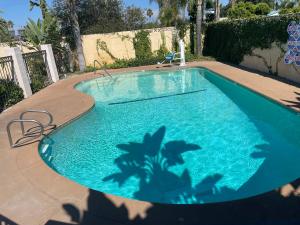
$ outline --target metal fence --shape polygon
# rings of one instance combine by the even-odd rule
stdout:
[[[14,69],[13,58],[10,56],[6,56],[8,57],[1,57],[0,60],[0,79],[2,79],[16,82],[16,78],[15,76]]]
[[[18,94],[16,91],[16,85],[18,85],[14,69],[14,62],[12,56],[9,56],[5,57],[1,57],[0,60],[0,114],[5,108],[9,107],[13,102],[14,104],[14,99]]]
[[[52,81],[49,69],[46,55],[46,51],[38,51],[34,52],[22,54],[23,56],[24,61],[31,85],[31,87],[34,94],[36,92],[51,84],[53,82]]]
[[[70,57],[68,52],[65,50],[63,50],[59,52],[56,52],[56,54],[54,54],[56,64],[59,76],[61,77],[70,72],[69,57]]]

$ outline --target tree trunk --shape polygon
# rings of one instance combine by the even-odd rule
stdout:
[[[40,0],[40,7],[42,14],[42,18],[45,19],[46,17],[47,12],[48,12],[46,0]]]
[[[195,54],[195,28],[194,23],[191,23],[190,28],[190,50],[192,54]]]
[[[206,16],[205,12],[206,8],[206,0],[202,0],[202,22],[203,24],[206,20],[207,19]]]
[[[230,0],[229,3],[231,6],[234,6],[236,2],[236,0]]]
[[[217,22],[220,18],[220,4],[219,0],[215,0],[215,19]]]
[[[70,11],[70,18],[72,22],[72,27],[74,35],[76,46],[77,55],[78,59],[79,68],[82,73],[84,71],[86,67],[85,60],[83,52],[82,42],[81,38],[80,29],[78,21],[78,16],[76,10],[76,5],[75,0],[67,0],[67,4]]]
[[[197,0],[197,10],[196,27],[196,33],[197,37],[196,52],[197,56],[202,56],[202,1],[204,0]]]

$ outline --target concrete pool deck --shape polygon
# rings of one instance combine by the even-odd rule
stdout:
[[[122,224],[205,224],[283,224],[300,224],[300,198],[297,197],[300,192],[297,188],[300,182],[296,181],[286,185],[279,189],[256,197],[232,202],[201,205],[163,205],[125,199],[90,190],[63,177],[53,171],[43,162],[38,153],[38,141],[18,148],[11,149],[8,142],[6,131],[6,126],[9,121],[17,118],[21,112],[27,109],[45,109],[53,114],[55,124],[60,126],[84,113],[92,107],[94,103],[93,98],[77,91],[72,87],[79,82],[99,76],[92,73],[76,75],[60,81],[48,87],[0,114],[0,224],[38,225],[45,224],[52,225],[75,224],[101,224],[105,225]],[[202,66],[266,96],[300,113],[300,88],[291,84],[282,82],[269,77],[250,72],[228,65],[213,61],[209,62],[200,62],[188,63],[189,67]],[[156,65],[134,68],[112,70],[111,73],[160,69]],[[13,135],[20,135],[17,128],[13,127]]]

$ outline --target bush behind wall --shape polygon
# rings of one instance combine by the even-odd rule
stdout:
[[[0,113],[7,108],[17,103],[22,100],[23,100],[24,97],[22,89],[16,84],[12,81],[9,81],[4,79],[0,79]]]
[[[291,14],[287,15],[283,15],[274,17],[258,17],[246,19],[230,20],[225,20],[223,21],[210,23],[207,28],[204,43],[203,54],[207,56],[211,56],[221,61],[239,64],[245,55],[251,54],[252,50],[256,48],[266,49],[271,48],[272,42],[282,43],[286,43],[288,38],[287,27],[291,21],[300,21],[300,14]]]

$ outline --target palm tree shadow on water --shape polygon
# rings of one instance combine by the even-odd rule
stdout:
[[[219,191],[216,187],[216,183],[222,178],[222,174],[215,174],[207,177],[193,187],[192,184],[192,179],[188,170],[189,169],[184,169],[183,173],[179,175],[171,171],[171,167],[185,164],[182,154],[189,151],[197,151],[201,149],[200,145],[188,143],[182,140],[170,141],[164,144],[162,143],[166,133],[166,127],[162,126],[152,135],[148,133],[144,135],[143,143],[130,142],[127,144],[123,144],[117,145],[117,148],[125,152],[115,160],[115,164],[119,167],[120,172],[108,176],[103,179],[103,181],[110,181],[117,182],[120,188],[131,177],[136,177],[139,181],[139,185],[138,189],[133,195],[134,198],[145,201],[177,204],[176,203],[186,204],[189,203],[198,203],[203,201],[202,196],[208,196]]]
[[[70,217],[72,224],[91,225],[105,225],[122,224],[139,225],[148,224],[179,225],[183,224],[192,225],[283,225],[299,225],[300,217],[300,200],[296,195],[282,196],[279,189],[260,196],[229,202],[222,202],[210,204],[166,204],[152,203],[150,207],[145,210],[145,217],[137,216],[133,218],[129,217],[131,209],[126,207],[125,203],[121,205],[117,204],[110,196],[90,189],[87,201],[87,209],[81,212],[79,208],[71,204],[63,204],[63,209]],[[216,188],[217,182],[222,179],[222,175],[216,174],[207,177],[196,185],[192,186],[191,178],[187,169],[180,176],[170,171],[171,166],[180,165],[185,164],[182,154],[188,151],[196,151],[200,150],[200,146],[193,144],[189,144],[184,141],[173,141],[163,144],[163,140],[166,131],[166,127],[160,127],[153,135],[149,134],[145,134],[143,142],[141,143],[130,142],[126,144],[121,144],[116,147],[125,152],[115,160],[115,164],[119,167],[120,172],[111,175],[104,178],[104,181],[117,182],[121,187],[131,176],[136,176],[139,180],[139,185],[138,189],[134,194],[134,198],[144,199],[150,201],[152,198],[157,200],[157,196],[161,196],[160,201],[162,202],[166,201],[176,203],[205,202],[205,196],[212,198],[216,196],[229,194],[235,191],[225,187],[221,188]],[[52,220],[47,222],[47,225],[67,225],[67,223]],[[257,152],[252,157],[268,157],[266,154]]]

